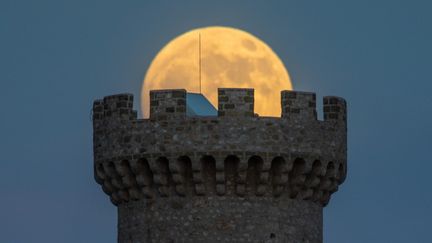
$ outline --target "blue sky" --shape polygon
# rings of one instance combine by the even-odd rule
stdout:
[[[430,220],[432,216],[432,192],[430,188],[432,121],[431,69],[432,41],[432,4],[428,1],[147,1],[20,1],[1,0],[0,5],[0,214],[0,242],[116,242],[116,209],[93,179],[92,162],[92,131],[90,113],[92,101],[106,95],[124,92],[135,93],[136,109],[144,74],[153,57],[172,38],[190,29],[212,25],[230,26],[248,31],[266,42],[282,59],[290,73],[295,90],[316,91],[318,96],[337,95],[347,99],[349,107],[348,178],[324,210],[324,242],[341,243],[390,242],[430,242]]]

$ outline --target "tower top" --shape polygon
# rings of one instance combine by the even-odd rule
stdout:
[[[149,237],[158,241],[176,240],[190,242],[213,242],[219,235],[236,242],[243,238],[255,241],[275,238],[283,242],[303,242],[305,238],[313,242],[322,242],[322,207],[328,203],[331,195],[345,179],[347,164],[346,103],[344,99],[332,96],[324,97],[324,120],[318,120],[316,113],[316,94],[307,92],[281,91],[281,117],[259,117],[254,112],[254,89],[218,89],[218,115],[206,117],[187,116],[187,94],[185,90],[154,90],[150,92],[150,119],[138,119],[132,105],[132,94],[109,96],[94,102],[93,110],[95,179],[110,197],[112,202],[119,207],[119,242],[127,242],[129,236],[135,239]],[[140,225],[150,231],[140,231],[132,225]],[[257,230],[263,221],[270,224]],[[267,221],[270,216],[277,221]],[[172,233],[164,233],[164,229]]]

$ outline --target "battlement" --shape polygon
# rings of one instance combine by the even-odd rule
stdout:
[[[93,121],[96,122],[104,120],[129,120],[137,118],[137,112],[132,109],[133,105],[133,94],[119,94],[117,95],[113,95],[104,97],[103,100],[98,100],[94,101],[93,106]]]
[[[316,97],[315,93],[308,92],[290,91],[284,90],[286,91],[281,91],[281,107],[282,113],[281,117],[285,118],[289,118],[309,120],[317,120],[316,103]]]
[[[183,89],[174,89],[172,90],[154,90],[150,91],[150,120],[186,119],[186,98],[187,92]],[[247,88],[218,88],[218,117],[254,117],[254,90]],[[303,122],[317,120],[316,101],[316,97],[315,93],[309,92],[293,91],[285,90],[281,92],[281,117],[291,119],[302,120]],[[346,124],[346,103],[343,98],[332,96],[327,96],[323,98],[324,108],[324,120],[337,120]],[[113,109],[113,113],[118,112],[117,105],[117,101],[120,97],[132,99],[129,95],[115,95],[106,97],[105,96],[104,103],[111,102],[109,108]],[[131,108],[133,107],[120,107],[121,108]],[[100,101],[95,101],[98,105]],[[127,103],[128,106],[132,103]],[[120,104],[126,105],[125,103]]]
[[[323,98],[324,110],[324,120],[328,121],[331,120],[340,121],[346,123],[347,119],[346,101],[342,98],[333,96],[327,96]]]
[[[161,120],[181,118],[185,118],[186,114],[186,90],[182,89],[178,89],[174,90],[150,90],[150,119],[155,120]]]
[[[346,101],[338,97],[324,97],[324,121],[317,120],[316,111],[316,97],[314,93],[293,91],[281,91],[282,118],[254,116],[254,89],[218,89],[219,106],[218,117],[186,117],[186,90],[177,90],[154,90],[150,92],[150,119],[137,119],[136,113],[133,109],[133,98],[131,94],[110,95],[101,100],[96,100],[93,107],[94,135],[95,177],[115,204],[148,198],[214,195],[218,196],[263,197],[285,197],[312,201],[326,206],[331,195],[343,181],[346,175]]]
[[[254,89],[227,88],[218,88],[218,116],[250,117],[254,117]]]

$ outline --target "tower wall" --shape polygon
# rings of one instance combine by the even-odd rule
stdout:
[[[118,225],[119,231],[118,242],[257,242],[294,242],[322,242],[322,207],[312,202],[294,200],[287,198],[256,197],[250,198],[222,197],[181,197],[177,198],[160,198],[157,203],[150,204],[140,201],[119,205],[118,210]]]
[[[281,96],[282,118],[254,116],[253,103],[253,89],[219,89],[219,115],[214,117],[189,117],[185,116],[186,90],[160,90],[151,92],[150,119],[136,119],[136,112],[132,110],[132,96],[127,94],[107,97],[94,103],[94,157],[95,179],[118,208],[119,218],[118,225],[120,242],[322,242],[322,208],[329,202],[331,194],[335,192],[346,177],[346,103],[341,97],[324,97],[324,122],[316,119],[315,93],[283,91]]]

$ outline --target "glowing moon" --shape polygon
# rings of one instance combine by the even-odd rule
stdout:
[[[149,116],[149,91],[156,89],[168,89],[181,88],[191,92],[199,93],[199,34],[201,34],[201,44],[202,92],[213,105],[217,108],[217,88],[255,88],[255,112],[262,116],[280,116],[280,90],[292,90],[290,77],[282,62],[269,46],[256,37],[244,31],[226,27],[206,27],[189,31],[177,37],[168,43],[157,55],[152,62],[145,76],[141,92],[141,107],[145,118]]]

